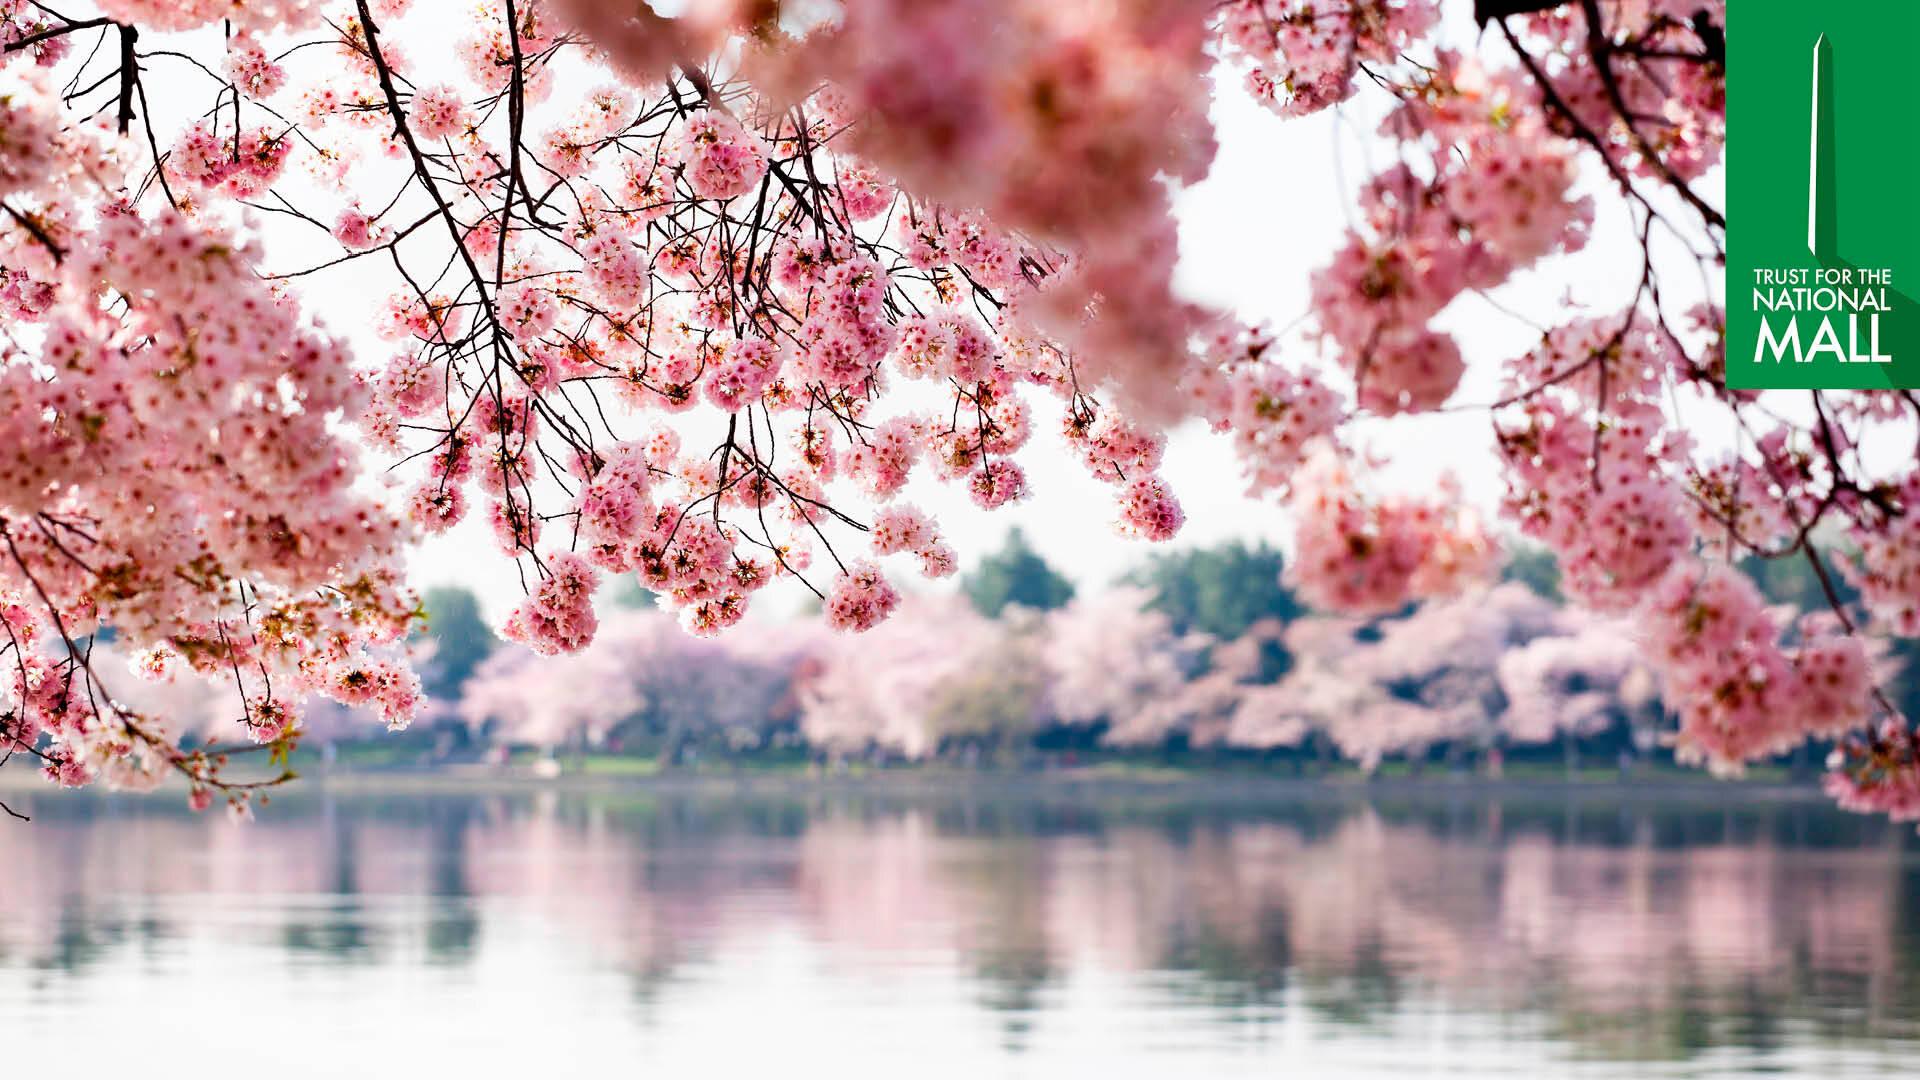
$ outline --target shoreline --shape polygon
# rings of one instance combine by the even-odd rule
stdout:
[[[562,795],[702,797],[752,797],[868,796],[896,799],[965,797],[1070,802],[1122,799],[1170,800],[1196,804],[1252,802],[1359,802],[1381,797],[1464,798],[1475,800],[1540,799],[1619,802],[1625,799],[1671,803],[1829,803],[1817,780],[1798,782],[1775,778],[1717,779],[1707,775],[1638,777],[1601,774],[1571,778],[1522,777],[1490,778],[1481,775],[1296,777],[1235,774],[1116,775],[1094,771],[976,772],[900,769],[848,774],[738,771],[629,775],[576,772],[545,778],[524,770],[456,767],[439,769],[315,770],[268,792],[274,801],[324,794],[357,796]],[[0,771],[0,795],[55,797],[66,793],[32,771]],[[181,797],[186,786],[171,780],[150,793],[120,792],[78,793],[82,797]]]

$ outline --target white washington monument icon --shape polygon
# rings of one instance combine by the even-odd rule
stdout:
[[[1832,122],[1832,50],[1823,32],[1815,42],[1813,50],[1808,193],[1807,242],[1809,251],[1817,257],[1833,254],[1836,238],[1834,202],[1839,192],[1832,190],[1835,180],[1835,164],[1832,154],[1832,132],[1828,130]]]

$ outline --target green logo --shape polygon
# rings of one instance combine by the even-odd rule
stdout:
[[[1808,5],[1780,0],[1743,0],[1741,21],[1728,36],[1728,383],[1738,388],[1920,388],[1920,311],[1906,291],[1920,286],[1920,232],[1915,215],[1920,196],[1920,149],[1915,148],[1913,110],[1920,103],[1903,45],[1920,27],[1920,7],[1907,0],[1857,0],[1847,4]]]

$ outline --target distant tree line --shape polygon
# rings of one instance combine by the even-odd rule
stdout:
[[[470,591],[448,586],[427,592],[424,667],[443,747],[504,743],[649,754],[669,766],[700,758],[777,755],[884,760],[942,757],[980,764],[1145,755],[1156,759],[1237,758],[1301,767],[1343,761],[1465,765],[1501,756],[1571,761],[1660,758],[1669,724],[1653,676],[1633,658],[1623,625],[1565,608],[1552,555],[1529,545],[1512,550],[1498,586],[1470,596],[1361,620],[1310,611],[1289,586],[1282,552],[1238,542],[1157,554],[1098,595],[1082,595],[1016,531],[961,579],[959,598],[914,598],[897,619],[869,634],[845,637],[795,625],[748,626],[709,642],[686,637],[635,588],[587,654],[550,660],[499,648]],[[1824,587],[1809,564],[1754,560],[1745,567],[1771,601],[1813,612],[1827,607]],[[1920,647],[1904,640],[1886,645],[1903,708],[1920,710]]]

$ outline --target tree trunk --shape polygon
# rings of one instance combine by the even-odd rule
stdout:
[[[657,771],[665,772],[678,767],[681,747],[685,740],[687,726],[682,713],[677,709],[670,713],[667,731],[657,761]]]

